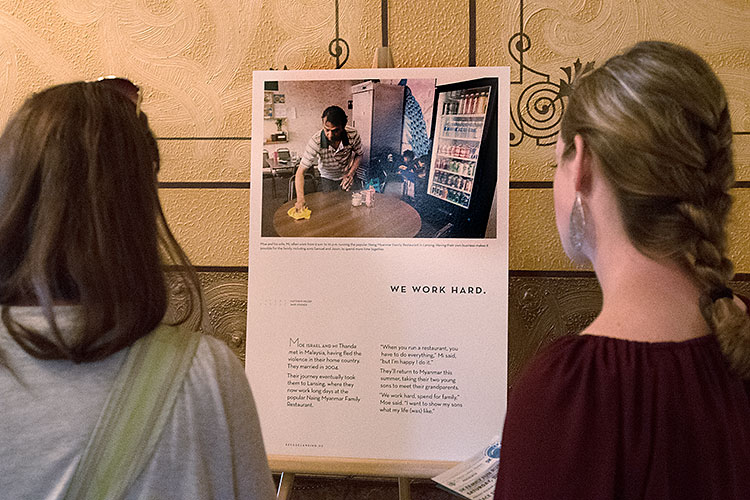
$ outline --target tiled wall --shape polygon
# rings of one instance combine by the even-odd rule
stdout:
[[[273,68],[308,69],[335,68],[336,61],[327,51],[336,29],[333,1],[289,0],[97,0],[5,0],[0,3],[0,125],[28,93],[54,83],[114,74],[131,78],[145,89],[143,106],[158,137],[163,159],[161,196],[177,237],[202,271],[209,309],[209,324],[241,354],[244,343],[248,242],[252,70]],[[600,62],[627,45],[644,38],[666,39],[688,45],[708,59],[724,82],[730,95],[739,176],[732,228],[732,253],[744,287],[750,274],[750,140],[750,3],[737,0],[651,0],[647,2],[535,0],[493,1],[476,1],[476,65],[509,65],[512,69],[512,127],[510,213],[511,266],[510,319],[511,373],[547,338],[582,326],[597,310],[599,297],[594,279],[578,276],[557,241],[551,202],[552,146],[561,107],[547,100],[575,60]],[[465,66],[469,59],[469,1],[390,0],[389,41],[396,67]],[[339,33],[349,46],[346,68],[370,67],[381,40],[380,2],[368,0],[340,2]]]

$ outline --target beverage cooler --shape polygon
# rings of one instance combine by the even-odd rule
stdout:
[[[428,215],[431,222],[443,228],[453,237],[479,238],[484,237],[491,208],[497,179],[497,78],[485,78],[469,81],[437,86],[433,108],[432,129],[432,151],[425,200]]]

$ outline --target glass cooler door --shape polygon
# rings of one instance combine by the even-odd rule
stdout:
[[[437,101],[438,120],[436,124],[432,158],[427,190],[428,194],[463,208],[468,208],[471,202],[477,166],[487,113],[488,104],[492,88],[488,86],[440,92]]]

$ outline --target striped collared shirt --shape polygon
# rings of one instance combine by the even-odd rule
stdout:
[[[341,180],[354,157],[363,155],[362,144],[359,134],[354,128],[345,127],[346,134],[342,138],[338,149],[334,149],[325,136],[323,131],[313,136],[308,142],[299,166],[304,169],[310,168],[317,163],[322,177],[332,180]]]

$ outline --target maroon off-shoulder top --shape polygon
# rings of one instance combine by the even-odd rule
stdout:
[[[648,343],[596,336],[570,336],[559,339],[541,352],[526,369],[512,390],[503,432],[499,471],[495,500],[571,499],[580,500],[681,499],[750,499],[750,385],[731,373],[713,335],[680,342]]]

